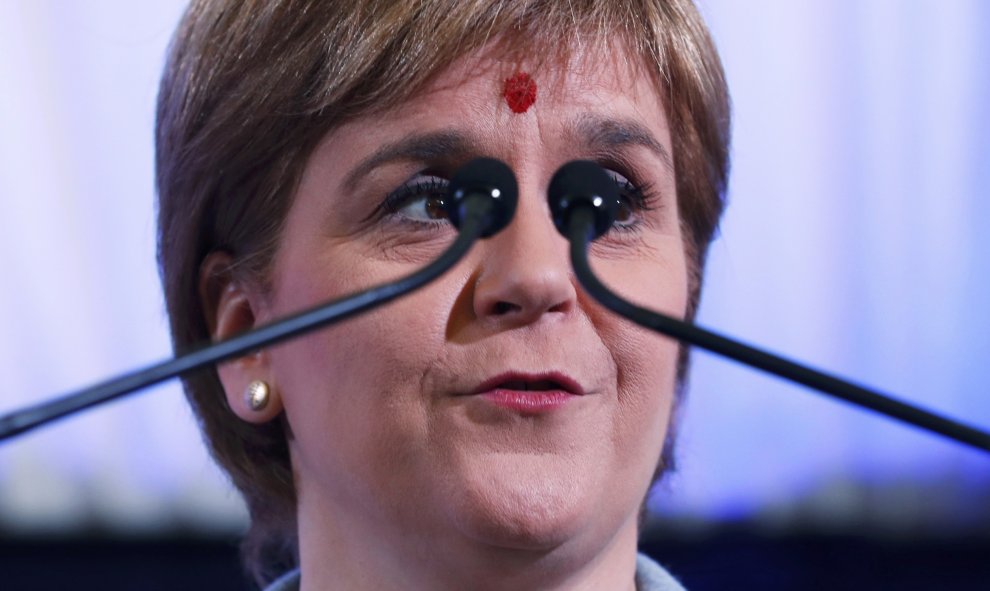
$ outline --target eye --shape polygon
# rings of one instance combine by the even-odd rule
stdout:
[[[641,213],[652,208],[652,198],[648,192],[648,186],[638,186],[626,177],[613,170],[606,170],[619,189],[618,196],[618,204],[614,228],[621,230],[634,230],[641,220]]]
[[[408,221],[423,223],[434,223],[448,218],[445,207],[449,183],[446,179],[433,175],[419,174],[388,195],[383,204],[384,211],[389,215]]]

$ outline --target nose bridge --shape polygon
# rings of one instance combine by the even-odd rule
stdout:
[[[545,201],[531,194],[521,197],[515,217],[502,234],[496,237],[496,242],[499,242],[496,252],[513,253],[531,258],[531,268],[551,264],[556,255],[565,254],[566,243],[554,227]],[[527,193],[533,193],[532,189]]]
[[[525,188],[521,186],[519,202],[514,220],[502,232],[488,240],[487,251],[480,264],[475,291],[475,312],[478,317],[490,317],[511,318],[522,321],[532,321],[549,312],[567,312],[573,307],[576,294],[572,281],[566,241],[555,229],[545,202],[545,191],[531,185]]]

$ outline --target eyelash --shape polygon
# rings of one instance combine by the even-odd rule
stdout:
[[[439,176],[422,173],[418,176],[426,177],[421,180],[408,182],[386,196],[378,208],[384,217],[392,218],[416,225],[440,226],[446,223],[445,217],[427,220],[423,219],[417,219],[400,215],[401,210],[418,199],[435,197],[439,198],[441,208],[446,197],[449,181]]]
[[[653,189],[652,183],[635,184],[629,179],[613,170],[607,169],[609,175],[619,188],[620,202],[616,220],[612,227],[615,231],[624,232],[631,232],[639,230],[642,222],[642,217],[636,217],[631,223],[622,223],[619,216],[623,215],[623,201],[629,205],[631,214],[635,215],[654,210],[657,203],[657,196]]]
[[[433,228],[447,224],[445,217],[426,219],[420,219],[400,215],[401,210],[419,199],[439,198],[441,208],[450,182],[442,177],[421,172],[422,180],[410,181],[385,196],[378,208],[378,213],[384,218],[392,218],[405,223]],[[656,207],[657,196],[653,191],[652,183],[636,184],[622,174],[611,169],[605,169],[618,187],[620,199],[619,216],[623,215],[623,201],[633,215],[652,210]],[[638,230],[642,220],[637,218],[630,222],[622,222],[618,217],[612,229],[619,232],[632,232]]]

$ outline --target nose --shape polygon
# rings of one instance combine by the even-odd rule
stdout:
[[[537,322],[547,314],[565,315],[575,308],[577,295],[569,260],[567,242],[555,229],[544,199],[538,199],[532,192],[529,199],[521,194],[515,218],[507,228],[487,241],[486,250],[477,275],[473,299],[474,311],[477,318],[502,324],[521,325]]]

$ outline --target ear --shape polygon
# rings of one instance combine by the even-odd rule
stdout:
[[[208,330],[214,342],[221,341],[256,327],[263,299],[258,288],[232,271],[232,259],[228,253],[216,252],[209,255],[201,267],[200,273],[199,290]],[[242,420],[257,424],[268,422],[281,414],[283,407],[276,385],[272,381],[269,354],[262,350],[219,365],[217,369],[229,407]],[[249,401],[249,388],[254,381],[264,381],[268,386],[268,402],[261,408],[253,408]]]

